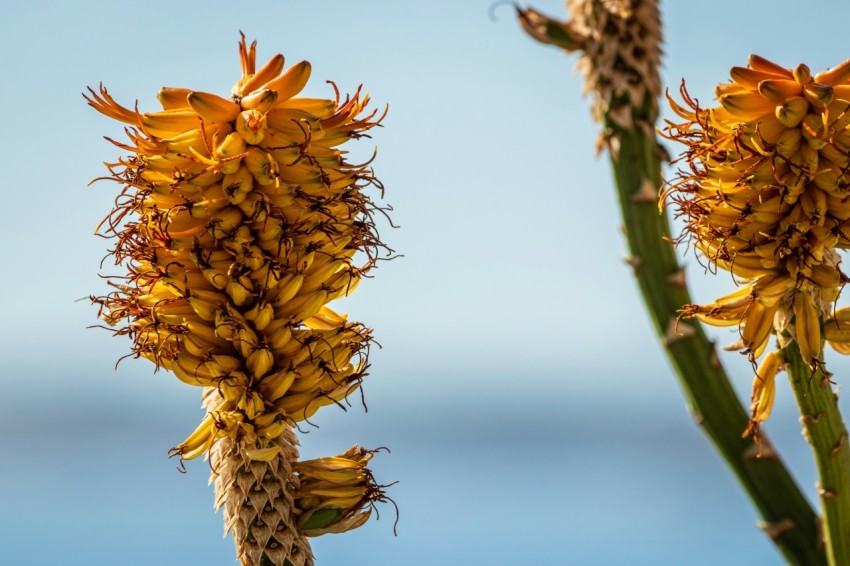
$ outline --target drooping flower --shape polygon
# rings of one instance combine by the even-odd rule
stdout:
[[[378,486],[366,464],[374,457],[376,450],[367,450],[356,445],[345,452],[336,456],[299,462],[294,465],[294,470],[300,481],[300,487],[296,494],[296,506],[299,512],[298,524],[301,531],[310,537],[332,532],[343,532],[361,525],[368,520],[371,510],[366,504],[384,499],[382,486]]]
[[[157,95],[164,110],[145,114],[119,105],[102,86],[85,97],[92,107],[124,124],[129,141],[112,143],[134,154],[107,165],[110,179],[124,185],[115,208],[105,221],[105,233],[117,239],[111,255],[129,274],[111,281],[113,293],[92,299],[101,306],[101,316],[133,340],[132,355],[147,358],[188,384],[203,387],[207,414],[197,429],[171,451],[183,460],[210,454],[219,507],[225,506],[225,526],[232,530],[243,564],[312,564],[310,548],[297,524],[301,513],[294,500],[300,481],[292,468],[299,454],[292,426],[311,417],[322,406],[339,403],[358,388],[367,369],[371,330],[328,307],[327,303],[351,293],[386,248],[379,240],[373,216],[380,210],[363,190],[372,185],[382,188],[368,164],[349,164],[339,146],[379,125],[383,117],[376,110],[362,117],[370,98],[358,91],[341,101],[338,90],[334,99],[297,98],[310,76],[310,64],[303,60],[284,71],[284,57],[278,54],[257,70],[255,44],[247,45],[243,36],[239,47],[243,73],[228,99],[204,92],[165,87]],[[354,263],[358,251],[364,258],[362,266]]]
[[[758,437],[760,424],[767,420],[771,412],[775,398],[776,386],[776,376],[782,366],[782,360],[776,352],[769,352],[765,357],[762,363],[758,368],[752,386],[751,411],[751,419],[744,432],[745,436],[753,432]]]
[[[846,279],[837,250],[850,247],[850,62],[813,76],[805,64],[790,70],[753,54],[747,67],[732,67],[732,82],[719,85],[715,92],[720,105],[704,109],[681,85],[684,107],[668,96],[672,109],[684,122],[668,122],[664,130],[666,136],[687,146],[683,156],[686,166],[668,185],[663,197],[670,197],[686,225],[682,240],[690,240],[706,256],[710,267],[730,271],[742,287],[708,305],[686,305],[681,314],[718,326],[739,326],[741,339],[737,346],[755,361],[765,350],[773,334],[783,343],[795,339],[804,358],[813,368],[822,364],[823,322],[830,314]],[[764,381],[754,413],[754,423],[766,418],[772,398]]]

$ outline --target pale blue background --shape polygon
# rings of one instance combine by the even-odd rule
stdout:
[[[385,127],[353,151],[357,158],[380,146],[376,167],[402,229],[382,233],[406,258],[382,266],[344,306],[351,316],[372,326],[384,348],[376,352],[365,388],[370,411],[325,409],[314,419],[322,428],[301,437],[306,457],[338,453],[355,442],[394,449],[373,462],[380,480],[401,482],[389,491],[402,509],[396,538],[391,506],[358,532],[315,540],[319,565],[779,564],[745,497],[687,414],[675,381],[649,327],[627,266],[606,159],[593,158],[595,132],[571,57],[534,43],[520,31],[508,6],[495,7],[496,22],[488,18],[488,1],[250,1],[191,4],[184,2],[6,2],[0,29],[2,129],[0,133],[0,373],[0,562],[7,564],[234,565],[232,542],[221,537],[221,516],[213,514],[207,464],[195,460],[181,476],[165,451],[192,431],[201,417],[198,391],[140,361],[112,367],[129,343],[85,326],[98,322],[85,296],[105,290],[96,273],[108,243],[90,235],[117,193],[114,184],[85,185],[120,153],[100,136],[121,136],[121,127],[86,106],[79,92],[102,81],[120,102],[156,110],[155,91],[164,84],[225,93],[240,74],[236,46],[240,29],[259,41],[260,63],[279,50],[291,63],[307,57],[315,70],[306,94],[329,97],[328,78],[350,92],[362,81],[378,103],[391,105]],[[668,2],[665,80],[675,88],[684,75],[695,95],[708,102],[712,86],[754,51],[789,66],[805,60],[816,72],[850,56],[845,32],[850,11],[842,2],[713,1],[704,3]],[[812,496],[815,476],[787,387],[782,385],[768,429]],[[705,302],[732,289],[727,277],[705,278],[693,258],[687,259],[697,297]],[[748,395],[751,368],[739,355],[724,356],[742,394]],[[538,9],[563,15],[561,1],[537,0]],[[832,361],[840,385],[848,378],[848,363]],[[711,330],[724,343],[734,334]]]

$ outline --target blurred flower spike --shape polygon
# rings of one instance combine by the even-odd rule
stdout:
[[[580,51],[580,56],[577,68],[581,70],[585,83],[585,93],[592,93],[594,118],[606,125],[597,142],[597,150],[607,147],[616,159],[619,147],[618,134],[636,127],[653,136],[661,88],[659,80],[661,31],[658,3],[654,0],[568,0],[570,19],[564,22],[550,17],[532,8],[517,8],[520,24],[531,37],[543,43],[557,46],[569,52]]]
[[[850,335],[836,323],[835,303],[846,280],[837,251],[850,246],[850,60],[814,76],[805,64],[790,70],[753,54],[747,67],[732,67],[732,82],[719,85],[715,90],[720,106],[703,109],[682,85],[683,106],[667,95],[672,109],[684,122],[667,122],[663,135],[687,146],[681,159],[686,166],[667,185],[661,201],[669,199],[687,225],[680,239],[692,242],[707,258],[710,268],[728,270],[742,286],[734,292],[707,305],[687,305],[681,313],[684,318],[695,317],[710,325],[739,327],[740,339],[733,347],[746,353],[753,363],[764,354],[772,335],[778,336],[780,347],[795,339],[805,361],[814,369],[823,365],[822,346],[826,338],[842,353],[850,353]],[[767,418],[773,398],[773,378],[780,368],[778,360],[768,355],[758,372],[753,394],[753,417],[749,431]]]
[[[163,111],[145,113],[119,105],[102,86],[85,96],[89,104],[103,114],[126,124],[127,142],[110,141],[132,155],[107,164],[110,179],[124,186],[115,207],[100,227],[117,242],[110,253],[129,273],[110,282],[115,291],[92,300],[100,305],[102,318],[133,340],[132,355],[148,359],[188,384],[203,387],[207,415],[193,433],[171,451],[184,460],[209,455],[216,484],[217,506],[225,506],[225,526],[233,532],[242,564],[311,564],[313,557],[304,536],[355,528],[368,517],[369,496],[336,502],[340,520],[303,531],[299,530],[299,476],[293,469],[299,453],[293,427],[327,404],[338,404],[358,388],[367,371],[371,329],[331,309],[327,303],[351,293],[377,261],[393,253],[380,240],[374,218],[386,212],[374,204],[364,190],[372,186],[383,189],[368,163],[349,164],[340,146],[380,125],[386,111],[366,111],[370,97],[359,90],[343,100],[334,84],[334,99],[296,98],[310,77],[311,65],[304,60],[284,70],[284,56],[277,54],[257,70],[255,42],[249,46],[243,34],[239,49],[243,74],[228,97],[182,88],[163,87],[157,95]],[[361,467],[368,459],[359,448],[352,455]]]

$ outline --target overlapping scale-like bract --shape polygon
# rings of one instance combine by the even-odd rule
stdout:
[[[738,346],[754,360],[764,352],[771,336],[777,334],[781,340],[796,339],[805,360],[813,367],[822,364],[822,322],[830,313],[846,280],[837,251],[850,246],[850,60],[815,76],[802,64],[791,70],[753,54],[747,67],[732,67],[731,82],[719,85],[716,90],[719,106],[703,109],[682,86],[683,106],[670,99],[672,109],[685,122],[666,124],[665,135],[687,146],[683,158],[687,166],[669,183],[663,196],[672,200],[687,227],[681,239],[690,239],[708,259],[711,267],[730,271],[744,286],[709,305],[687,305],[682,314],[717,326],[738,325],[742,336]],[[761,394],[758,414],[770,413]]]
[[[353,291],[360,279],[386,249],[380,241],[372,217],[379,210],[363,190],[372,184],[381,189],[368,164],[349,164],[339,146],[380,124],[382,117],[376,110],[363,115],[370,98],[359,91],[341,101],[338,90],[334,99],[296,98],[309,79],[310,63],[301,62],[284,71],[283,55],[276,56],[256,70],[254,45],[248,46],[243,39],[240,47],[243,75],[229,98],[181,88],[162,88],[158,95],[163,111],[144,113],[118,105],[103,87],[85,97],[101,113],[125,123],[128,142],[112,142],[133,154],[109,165],[110,178],[125,186],[102,230],[118,240],[111,254],[130,271],[125,278],[111,281],[115,292],[92,299],[101,305],[101,316],[133,340],[133,354],[149,359],[186,383],[207,388],[207,415],[195,432],[172,450],[184,460],[210,452],[215,443],[225,438],[250,461],[269,462],[278,456],[282,445],[275,441],[293,424],[310,418],[320,407],[339,402],[357,389],[367,367],[370,330],[329,308],[328,303]],[[283,443],[287,463],[298,458],[294,443]]]

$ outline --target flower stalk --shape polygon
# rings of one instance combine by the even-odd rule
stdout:
[[[848,433],[838,408],[838,393],[834,391],[828,374],[820,367],[813,371],[805,361],[796,341],[792,341],[780,350],[800,412],[804,435],[812,447],[819,478],[817,488],[823,514],[823,535],[830,566],[850,564],[850,447],[848,443]]]
[[[586,90],[593,94],[593,114],[604,125],[597,146],[608,150],[630,253],[629,260],[657,333],[678,376],[692,414],[715,445],[761,514],[763,528],[789,563],[805,565],[826,564],[816,515],[764,433],[758,445],[751,436],[741,437],[751,419],[739,401],[719,361],[715,348],[696,321],[680,320],[680,307],[691,302],[684,276],[669,240],[669,224],[666,214],[658,214],[658,188],[662,185],[661,165],[665,155],[658,142],[655,129],[660,93],[660,17],[655,0],[570,0],[571,20],[562,22],[531,9],[517,9],[521,25],[534,39],[582,54],[578,65],[585,76]]]

